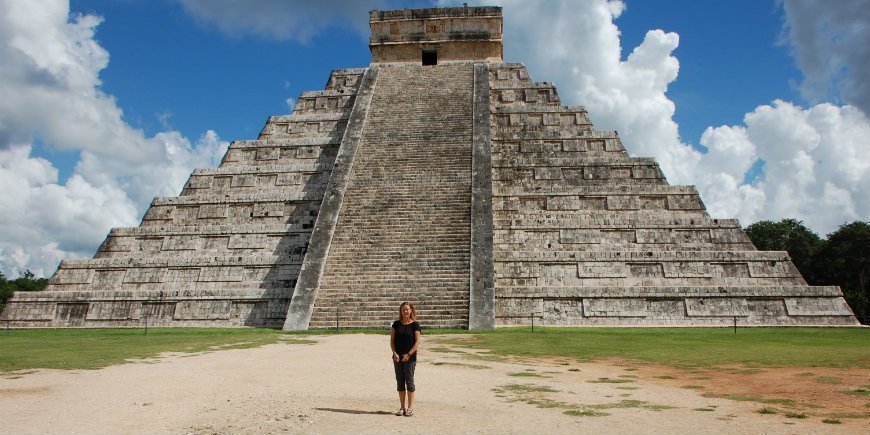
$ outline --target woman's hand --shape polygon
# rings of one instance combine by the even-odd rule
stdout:
[[[402,356],[402,362],[406,362],[409,361],[410,357],[410,354],[406,354]]]
[[[395,352],[393,352],[392,355],[392,360],[395,362],[399,362],[400,360],[399,355]]]

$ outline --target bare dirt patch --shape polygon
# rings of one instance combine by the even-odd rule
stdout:
[[[642,367],[639,371],[646,378],[664,385],[686,387],[690,385],[698,386],[705,397],[718,397],[757,403],[760,410],[765,407],[781,410],[783,415],[789,412],[798,412],[812,416],[864,420],[866,425],[870,420],[870,368],[860,368],[767,368],[723,367],[711,370],[685,370],[651,365]]]
[[[734,374],[724,370],[693,372],[614,361],[581,363],[568,359],[511,359],[438,344],[437,337],[425,336],[417,370],[417,400],[414,418],[392,416],[398,406],[386,335],[359,335],[312,336],[316,344],[277,343],[250,349],[229,349],[186,356],[166,355],[143,364],[129,363],[96,370],[43,370],[0,378],[0,433],[28,434],[161,433],[179,434],[376,433],[680,433],[703,434],[738,433],[866,433],[868,419],[830,416],[837,412],[853,412],[867,396],[847,397],[833,392],[860,387],[868,372],[821,370],[788,372],[783,369]],[[781,378],[807,389],[791,400],[822,407],[793,407],[703,396],[709,392],[792,398],[776,381]],[[782,409],[774,414],[759,414],[758,409],[767,406]],[[692,384],[703,388],[682,388]]]

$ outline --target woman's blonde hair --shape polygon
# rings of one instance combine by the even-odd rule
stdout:
[[[408,306],[409,306],[411,310],[410,319],[412,321],[416,321],[416,311],[414,305],[411,303],[406,301],[401,304],[398,310],[399,314],[399,318],[400,322],[402,319],[402,315],[403,307],[407,305]]]

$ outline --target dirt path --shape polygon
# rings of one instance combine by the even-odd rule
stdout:
[[[398,407],[385,335],[334,335],[311,337],[317,344],[280,343],[253,349],[229,350],[193,355],[173,355],[91,371],[42,370],[31,373],[6,374],[0,377],[0,433],[114,433],[163,433],[194,434],[233,433],[574,433],[581,431],[595,433],[870,433],[866,396],[858,396],[854,404],[827,406],[821,395],[789,406],[707,397],[713,391],[732,395],[731,389],[717,390],[717,373],[732,376],[730,372],[688,373],[665,368],[609,363],[578,363],[566,360],[530,361],[507,361],[436,344],[437,338],[428,337],[417,368],[418,401],[413,419],[390,415]],[[869,383],[867,370],[837,372],[838,384],[831,373],[803,369],[786,378],[839,389],[838,401],[851,383]],[[833,411],[863,414],[864,418],[840,418],[841,424],[822,423]],[[762,407],[777,407],[778,414],[758,414]],[[763,370],[767,377],[778,379],[774,370]],[[787,413],[804,414],[806,418],[786,418]],[[721,377],[734,385],[739,378]],[[737,373],[749,377],[762,372]]]

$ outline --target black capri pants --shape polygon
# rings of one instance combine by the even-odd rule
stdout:
[[[409,361],[405,362],[394,362],[394,367],[397,384],[397,391],[406,391],[413,392],[415,391],[414,376],[416,361]]]

